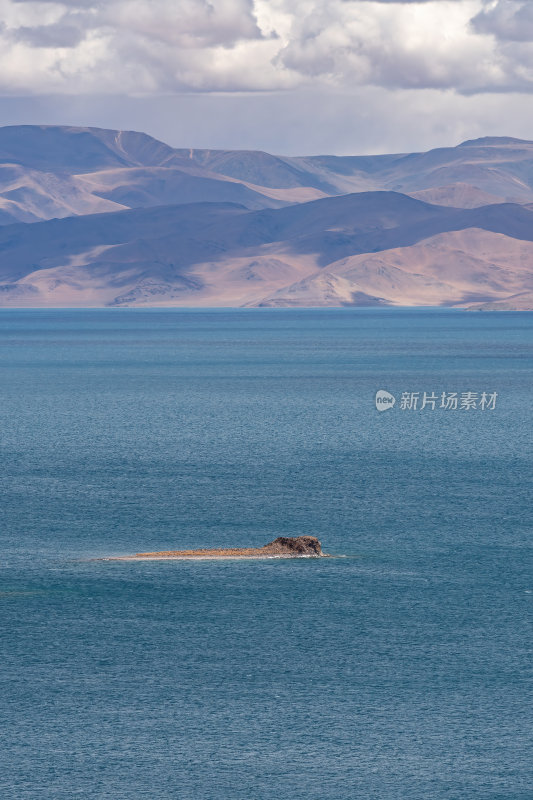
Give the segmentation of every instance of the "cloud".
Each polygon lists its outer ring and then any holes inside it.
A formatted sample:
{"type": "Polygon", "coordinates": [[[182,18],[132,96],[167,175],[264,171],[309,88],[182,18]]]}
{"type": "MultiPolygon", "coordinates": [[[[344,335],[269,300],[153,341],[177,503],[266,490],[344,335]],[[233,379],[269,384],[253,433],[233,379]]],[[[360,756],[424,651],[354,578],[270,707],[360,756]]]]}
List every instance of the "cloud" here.
{"type": "Polygon", "coordinates": [[[367,86],[396,90],[451,90],[464,95],[497,91],[531,91],[533,87],[533,53],[529,45],[533,35],[533,2],[518,0],[104,0],[0,0],[0,92],[6,95],[50,93],[151,95],[193,92],[271,92],[321,87],[344,91],[367,86]]]}
{"type": "Polygon", "coordinates": [[[530,0],[498,0],[487,5],[472,21],[473,28],[479,33],[486,34],[492,34],[497,40],[504,41],[524,42],[533,41],[533,6],[530,0]]]}
{"type": "Polygon", "coordinates": [[[314,3],[310,13],[295,16],[289,43],[280,51],[278,58],[286,67],[303,75],[320,76],[335,84],[373,85],[394,88],[453,88],[468,92],[481,90],[489,83],[493,85],[501,82],[503,77],[493,54],[492,42],[485,37],[474,35],[469,26],[472,15],[479,7],[477,0],[410,3],[345,2],[341,0],[325,0],[314,3]]]}
{"type": "Polygon", "coordinates": [[[0,0],[0,16],[4,23],[0,36],[0,90],[7,94],[41,91],[76,93],[110,92],[143,93],[192,90],[207,91],[271,88],[277,82],[281,89],[286,82],[282,75],[277,81],[275,67],[270,67],[270,77],[263,74],[275,54],[271,36],[265,36],[257,24],[252,0],[114,0],[98,3],[76,0],[55,3],[0,0]]]}
{"type": "Polygon", "coordinates": [[[11,37],[13,41],[24,43],[32,47],[51,48],[73,48],[80,44],[85,38],[85,31],[78,26],[70,24],[54,23],[55,24],[42,25],[30,27],[28,26],[21,26],[12,32],[11,37]]]}

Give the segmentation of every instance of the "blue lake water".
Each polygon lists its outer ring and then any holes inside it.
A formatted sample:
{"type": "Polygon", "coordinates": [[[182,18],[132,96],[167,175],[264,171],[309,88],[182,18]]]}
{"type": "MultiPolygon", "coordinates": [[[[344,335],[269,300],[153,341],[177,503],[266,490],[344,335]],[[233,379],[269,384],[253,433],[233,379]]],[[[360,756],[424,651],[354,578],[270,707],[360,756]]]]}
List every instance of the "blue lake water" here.
{"type": "Polygon", "coordinates": [[[0,516],[0,787],[2,796],[23,800],[178,798],[203,800],[532,800],[532,732],[533,474],[533,315],[526,313],[483,314],[444,310],[116,310],[1,310],[0,315],[0,516]],[[334,559],[204,562],[115,562],[90,559],[149,550],[262,545],[280,535],[316,534],[334,559]],[[497,392],[494,409],[401,409],[402,392],[497,392]],[[394,409],[378,414],[373,399],[379,388],[398,397],[394,409]]]}

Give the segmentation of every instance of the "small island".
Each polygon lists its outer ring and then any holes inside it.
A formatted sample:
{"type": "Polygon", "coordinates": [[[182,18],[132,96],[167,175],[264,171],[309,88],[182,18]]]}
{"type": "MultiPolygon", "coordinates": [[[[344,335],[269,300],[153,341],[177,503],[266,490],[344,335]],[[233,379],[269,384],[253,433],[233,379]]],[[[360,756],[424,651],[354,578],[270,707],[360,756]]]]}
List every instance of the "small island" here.
{"type": "Polygon", "coordinates": [[[319,540],[312,536],[300,536],[298,537],[279,537],[260,548],[231,548],[209,549],[167,551],[140,553],[129,556],[124,556],[105,560],[127,560],[138,559],[142,560],[155,559],[197,559],[280,558],[294,558],[325,557],[319,540]]]}

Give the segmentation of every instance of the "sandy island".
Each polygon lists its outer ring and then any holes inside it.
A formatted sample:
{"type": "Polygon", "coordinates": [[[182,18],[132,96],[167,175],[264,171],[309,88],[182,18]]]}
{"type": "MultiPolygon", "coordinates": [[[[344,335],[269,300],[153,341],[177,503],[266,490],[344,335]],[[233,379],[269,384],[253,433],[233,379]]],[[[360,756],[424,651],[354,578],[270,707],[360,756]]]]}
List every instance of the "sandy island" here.
{"type": "Polygon", "coordinates": [[[229,548],[167,551],[143,553],[138,553],[133,555],[112,558],[105,560],[160,559],[220,559],[251,558],[282,558],[325,557],[320,542],[316,537],[308,536],[298,537],[280,537],[260,548],[229,548]]]}

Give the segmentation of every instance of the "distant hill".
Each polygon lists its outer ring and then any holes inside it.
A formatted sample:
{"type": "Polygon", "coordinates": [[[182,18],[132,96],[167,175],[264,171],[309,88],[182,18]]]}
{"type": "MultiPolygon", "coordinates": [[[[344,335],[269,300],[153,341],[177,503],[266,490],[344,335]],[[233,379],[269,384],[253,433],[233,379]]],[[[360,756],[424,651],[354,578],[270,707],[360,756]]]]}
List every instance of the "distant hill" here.
{"type": "Polygon", "coordinates": [[[0,305],[55,306],[187,305],[242,306],[452,305],[488,309],[533,307],[533,143],[509,138],[486,138],[424,153],[374,156],[281,157],[254,151],[217,151],[173,148],[142,133],[68,127],[16,126],[0,128],[0,305]]]}

